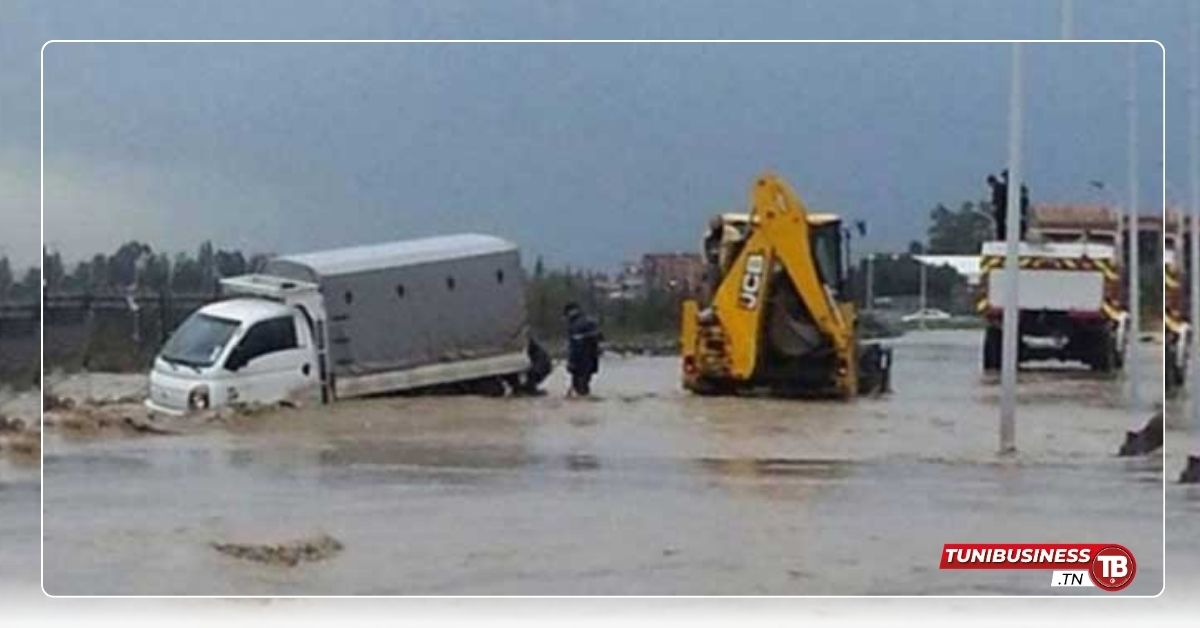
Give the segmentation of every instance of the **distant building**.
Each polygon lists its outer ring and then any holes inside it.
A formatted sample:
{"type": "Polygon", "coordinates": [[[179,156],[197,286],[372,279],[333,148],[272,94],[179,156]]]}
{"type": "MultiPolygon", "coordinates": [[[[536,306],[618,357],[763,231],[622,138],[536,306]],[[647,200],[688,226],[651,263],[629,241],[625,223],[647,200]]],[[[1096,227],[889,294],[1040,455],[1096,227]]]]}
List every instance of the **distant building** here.
{"type": "Polygon", "coordinates": [[[605,275],[603,284],[598,286],[609,300],[631,300],[643,296],[646,288],[641,266],[635,262],[626,262],[615,276],[610,279],[605,275]]]}
{"type": "Polygon", "coordinates": [[[597,277],[593,285],[610,300],[631,300],[645,297],[649,291],[660,291],[689,296],[697,294],[703,287],[705,269],[702,255],[690,253],[651,253],[643,255],[640,261],[624,262],[619,271],[610,278],[606,275],[597,277]]]}
{"type": "Polygon", "coordinates": [[[683,294],[696,294],[703,285],[705,266],[702,256],[697,253],[655,253],[643,255],[641,270],[647,288],[683,294]]]}

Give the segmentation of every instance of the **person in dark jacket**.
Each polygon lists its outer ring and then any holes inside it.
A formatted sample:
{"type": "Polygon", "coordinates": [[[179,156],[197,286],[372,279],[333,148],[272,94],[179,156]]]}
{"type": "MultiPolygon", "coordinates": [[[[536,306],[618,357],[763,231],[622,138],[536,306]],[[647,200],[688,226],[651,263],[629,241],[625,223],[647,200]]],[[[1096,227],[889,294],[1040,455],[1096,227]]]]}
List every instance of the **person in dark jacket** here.
{"type": "Polygon", "coordinates": [[[1022,184],[1020,191],[1020,224],[1019,239],[1024,241],[1026,236],[1029,212],[1029,191],[1026,185],[1022,184]]]}
{"type": "Polygon", "coordinates": [[[591,317],[587,316],[577,304],[569,303],[564,308],[563,312],[567,322],[568,332],[568,350],[567,369],[571,377],[571,386],[569,394],[585,396],[590,395],[590,380],[598,370],[599,362],[600,346],[603,336],[597,324],[591,317]]]}
{"type": "Polygon", "coordinates": [[[1006,240],[1007,185],[1007,169],[1003,175],[1003,179],[999,179],[993,175],[987,176],[987,183],[991,190],[991,201],[993,214],[993,218],[996,229],[996,239],[1001,240],[1006,240]]]}

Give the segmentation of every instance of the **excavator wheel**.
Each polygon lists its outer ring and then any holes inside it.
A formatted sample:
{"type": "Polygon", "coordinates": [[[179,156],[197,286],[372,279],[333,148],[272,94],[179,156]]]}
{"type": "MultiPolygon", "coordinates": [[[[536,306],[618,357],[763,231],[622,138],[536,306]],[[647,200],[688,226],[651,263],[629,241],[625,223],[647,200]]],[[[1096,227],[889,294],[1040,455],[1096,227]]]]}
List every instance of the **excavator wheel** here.
{"type": "Polygon", "coordinates": [[[890,392],[890,371],[892,360],[892,349],[876,344],[866,344],[859,347],[858,382],[858,394],[862,395],[871,394],[879,394],[890,392]]]}
{"type": "Polygon", "coordinates": [[[733,390],[731,386],[710,380],[700,379],[691,384],[689,388],[691,392],[700,396],[719,396],[732,394],[733,390]]]}

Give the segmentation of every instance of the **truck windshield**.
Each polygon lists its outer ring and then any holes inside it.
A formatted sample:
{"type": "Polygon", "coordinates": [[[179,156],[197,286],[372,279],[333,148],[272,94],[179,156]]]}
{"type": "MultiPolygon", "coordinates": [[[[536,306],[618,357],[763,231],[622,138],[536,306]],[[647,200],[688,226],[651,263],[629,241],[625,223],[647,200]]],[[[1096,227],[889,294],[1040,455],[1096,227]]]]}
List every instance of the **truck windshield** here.
{"type": "Polygon", "coordinates": [[[188,318],[173,334],[162,350],[160,357],[166,361],[199,367],[211,366],[215,362],[240,323],[235,320],[221,318],[197,312],[188,318]]]}

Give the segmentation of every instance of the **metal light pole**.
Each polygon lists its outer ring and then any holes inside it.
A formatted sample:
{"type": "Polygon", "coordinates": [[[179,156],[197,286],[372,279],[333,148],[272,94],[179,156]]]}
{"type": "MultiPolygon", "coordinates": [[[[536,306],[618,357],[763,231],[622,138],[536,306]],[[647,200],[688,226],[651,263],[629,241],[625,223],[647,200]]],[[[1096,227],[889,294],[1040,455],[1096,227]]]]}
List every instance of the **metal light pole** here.
{"type": "Polygon", "coordinates": [[[874,269],[874,253],[869,253],[867,257],[866,295],[865,296],[865,309],[869,312],[873,311],[874,295],[873,281],[874,269]]]}
{"type": "Polygon", "coordinates": [[[1129,255],[1128,259],[1131,339],[1127,352],[1127,362],[1129,366],[1130,394],[1130,404],[1135,411],[1140,408],[1139,382],[1140,376],[1140,367],[1138,357],[1138,336],[1140,332],[1140,269],[1138,212],[1139,194],[1138,163],[1138,140],[1137,125],[1138,111],[1136,91],[1137,87],[1137,44],[1131,44],[1129,49],[1128,66],[1129,89],[1127,102],[1128,122],[1128,154],[1129,204],[1128,211],[1129,255]]]}
{"type": "Polygon", "coordinates": [[[919,265],[920,288],[919,305],[918,310],[919,314],[918,318],[920,329],[924,330],[927,328],[926,323],[927,295],[927,282],[926,263],[922,260],[917,258],[919,265]]]}
{"type": "Polygon", "coordinates": [[[1195,328],[1200,321],[1200,35],[1197,31],[1200,26],[1198,18],[1200,11],[1196,4],[1192,4],[1189,11],[1190,23],[1190,62],[1189,107],[1190,153],[1189,168],[1191,216],[1190,233],[1190,307],[1191,347],[1188,365],[1191,380],[1189,394],[1191,401],[1193,438],[1192,447],[1193,459],[1200,456],[1200,363],[1196,363],[1200,355],[1200,336],[1195,328]]]}
{"type": "Polygon", "coordinates": [[[1012,70],[1010,96],[1009,141],[1009,176],[1006,213],[1006,242],[1002,339],[1001,386],[1002,390],[999,435],[1001,455],[1016,452],[1015,434],[1016,412],[1016,372],[1018,352],[1018,304],[1020,212],[1020,191],[1023,178],[1021,170],[1022,104],[1022,86],[1021,69],[1022,47],[1021,43],[1013,43],[1012,48],[1012,70]]]}
{"type": "Polygon", "coordinates": [[[1071,0],[1061,0],[1060,11],[1060,38],[1066,40],[1073,39],[1073,4],[1071,0]]]}

